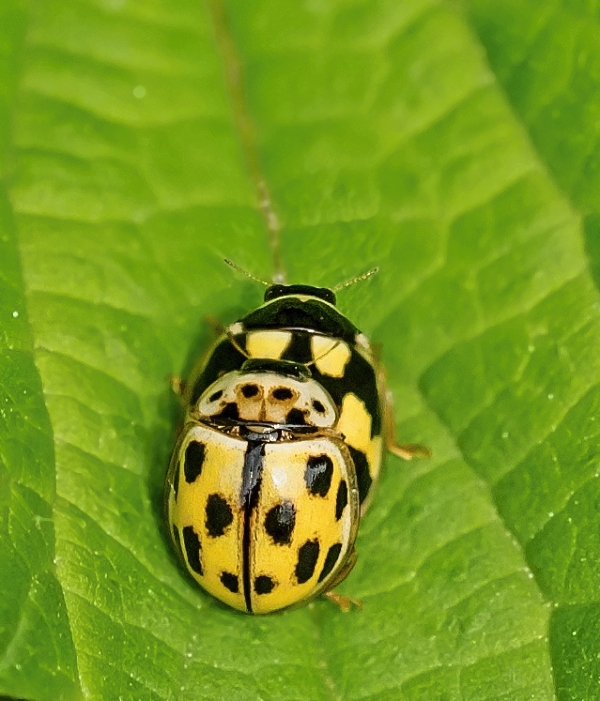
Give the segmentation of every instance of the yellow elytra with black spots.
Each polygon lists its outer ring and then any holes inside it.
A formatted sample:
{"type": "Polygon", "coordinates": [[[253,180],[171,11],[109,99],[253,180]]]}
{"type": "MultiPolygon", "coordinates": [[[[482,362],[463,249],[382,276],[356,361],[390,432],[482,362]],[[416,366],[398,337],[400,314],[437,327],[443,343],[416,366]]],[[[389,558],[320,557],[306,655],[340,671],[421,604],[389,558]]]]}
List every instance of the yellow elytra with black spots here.
{"type": "Polygon", "coordinates": [[[354,547],[360,519],[381,468],[384,399],[368,339],[335,308],[335,295],[331,290],[298,285],[273,285],[267,289],[263,305],[226,329],[205,360],[193,374],[185,393],[186,419],[172,457],[167,479],[167,516],[173,541],[191,575],[203,588],[228,605],[249,613],[267,613],[303,603],[339,584],[351,570],[356,558],[354,547]]]}

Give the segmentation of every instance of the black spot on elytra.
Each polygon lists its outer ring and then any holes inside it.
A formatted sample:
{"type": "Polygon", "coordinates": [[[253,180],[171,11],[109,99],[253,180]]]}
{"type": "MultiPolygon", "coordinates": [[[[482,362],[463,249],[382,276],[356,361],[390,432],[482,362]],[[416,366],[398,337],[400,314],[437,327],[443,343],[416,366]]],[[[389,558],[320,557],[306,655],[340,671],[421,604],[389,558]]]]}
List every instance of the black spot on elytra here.
{"type": "Polygon", "coordinates": [[[355,466],[360,502],[362,503],[366,497],[372,484],[372,479],[369,470],[367,459],[365,453],[350,446],[348,446],[355,466]]]}
{"type": "Polygon", "coordinates": [[[222,536],[226,528],[233,522],[233,513],[231,508],[225,498],[215,493],[208,496],[205,510],[206,514],[206,519],[205,523],[208,533],[212,537],[222,536]]]}
{"type": "Polygon", "coordinates": [[[336,521],[340,519],[345,508],[348,502],[348,490],[346,481],[342,480],[339,485],[336,498],[336,504],[335,513],[336,521]]]}
{"type": "Polygon", "coordinates": [[[221,583],[232,593],[238,593],[239,589],[238,577],[232,573],[226,572],[222,572],[220,578],[221,583]]]}
{"type": "Polygon", "coordinates": [[[273,540],[275,544],[281,545],[290,543],[295,523],[295,508],[292,502],[286,501],[275,506],[270,509],[265,518],[265,529],[268,534],[273,540]]]}
{"type": "Polygon", "coordinates": [[[303,412],[299,408],[294,408],[287,413],[286,419],[286,423],[292,425],[305,425],[306,423],[305,417],[303,412]]]}
{"type": "Polygon", "coordinates": [[[259,387],[255,384],[247,384],[242,386],[241,391],[245,398],[251,398],[255,396],[259,393],[259,387]]]}
{"type": "Polygon", "coordinates": [[[312,456],[308,459],[304,477],[308,489],[311,495],[325,497],[330,489],[333,472],[333,464],[331,458],[326,455],[320,455],[318,456],[312,456]]]}
{"type": "Polygon", "coordinates": [[[188,563],[192,570],[198,574],[203,576],[203,570],[200,558],[200,541],[192,526],[187,526],[183,528],[183,541],[188,563]]]}
{"type": "Polygon", "coordinates": [[[305,583],[313,576],[319,554],[320,548],[318,540],[312,540],[304,543],[300,548],[298,552],[298,558],[295,570],[296,578],[299,584],[305,583]]]}
{"type": "Polygon", "coordinates": [[[255,593],[260,595],[267,594],[271,592],[275,586],[274,580],[270,577],[266,575],[261,575],[255,578],[254,587],[255,593]]]}
{"type": "Polygon", "coordinates": [[[272,397],[276,400],[281,401],[290,400],[293,396],[293,392],[288,388],[283,387],[279,387],[272,391],[272,397]]]}
{"type": "Polygon", "coordinates": [[[216,401],[221,398],[223,394],[223,390],[219,390],[215,392],[209,397],[209,402],[213,402],[216,401]]]}
{"type": "Polygon", "coordinates": [[[329,548],[322,570],[319,576],[318,581],[319,582],[323,581],[330,573],[336,564],[340,554],[342,547],[342,543],[336,543],[329,548]]]}
{"type": "Polygon", "coordinates": [[[184,471],[186,482],[192,484],[201,473],[205,458],[206,448],[205,444],[197,441],[191,441],[187,447],[185,452],[184,465],[184,471]]]}
{"type": "Polygon", "coordinates": [[[233,402],[228,402],[225,406],[219,413],[214,416],[214,418],[228,419],[239,420],[239,411],[237,403],[233,402]]]}
{"type": "Polygon", "coordinates": [[[319,413],[325,413],[325,406],[318,400],[313,400],[312,403],[313,408],[319,413]]]}

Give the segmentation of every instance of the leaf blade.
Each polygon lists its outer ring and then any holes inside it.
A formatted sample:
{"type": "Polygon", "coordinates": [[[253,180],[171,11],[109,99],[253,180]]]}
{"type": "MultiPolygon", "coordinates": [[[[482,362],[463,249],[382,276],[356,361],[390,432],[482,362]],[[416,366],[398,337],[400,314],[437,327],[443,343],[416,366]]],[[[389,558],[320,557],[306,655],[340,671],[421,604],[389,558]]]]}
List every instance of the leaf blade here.
{"type": "MultiPolygon", "coordinates": [[[[564,502],[572,487],[586,492],[576,523],[591,518],[592,425],[587,448],[569,447],[565,439],[596,406],[592,375],[597,295],[586,272],[578,219],[557,189],[497,87],[466,22],[449,8],[428,2],[331,5],[323,14],[311,6],[226,4],[255,132],[258,157],[284,228],[284,254],[293,279],[329,285],[386,259],[391,263],[378,278],[344,294],[343,308],[383,345],[390,380],[400,411],[402,437],[434,443],[434,461],[403,468],[392,459],[360,537],[361,559],[345,589],[364,598],[365,611],[344,617],[323,605],[260,620],[225,611],[182,579],[162,539],[161,484],[175,411],[163,377],[193,363],[193,351],[207,344],[209,335],[196,329],[202,312],[233,320],[260,299],[252,284],[235,282],[217,259],[228,256],[261,275],[269,268],[266,233],[239,141],[246,138],[235,122],[208,12],[190,2],[179,2],[173,15],[161,2],[145,0],[123,8],[64,0],[56,14],[45,11],[32,18],[15,124],[16,177],[11,192],[38,368],[54,436],[58,495],[53,507],[59,577],[64,589],[85,698],[256,698],[551,699],[555,696],[547,633],[551,601],[564,596],[551,568],[569,549],[552,547],[569,529],[542,540],[545,510],[559,503],[547,492],[524,489],[538,478],[564,502]],[[544,474],[543,466],[551,459],[546,435],[557,421],[563,460],[581,467],[577,474],[544,474]],[[571,387],[567,368],[575,357],[581,369],[571,387]],[[548,370],[562,393],[549,384],[548,370]]],[[[577,694],[588,677],[573,675],[573,655],[553,648],[558,694],[577,694]]],[[[566,596],[585,600],[594,571],[573,570],[566,596]]]]}

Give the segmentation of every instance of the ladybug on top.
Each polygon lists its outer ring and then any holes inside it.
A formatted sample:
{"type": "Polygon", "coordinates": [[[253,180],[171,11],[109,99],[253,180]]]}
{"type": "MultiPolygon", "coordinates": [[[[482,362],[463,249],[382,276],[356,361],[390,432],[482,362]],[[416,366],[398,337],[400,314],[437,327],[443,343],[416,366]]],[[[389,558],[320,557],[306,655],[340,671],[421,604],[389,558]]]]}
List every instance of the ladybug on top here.
{"type": "MultiPolygon", "coordinates": [[[[355,601],[332,590],[348,576],[356,561],[355,542],[360,521],[370,501],[386,448],[406,460],[430,454],[420,445],[395,445],[390,395],[368,339],[337,309],[335,292],[378,272],[374,269],[332,290],[308,285],[267,284],[263,305],[224,330],[182,391],[185,410],[184,424],[174,449],[166,481],[166,514],[173,543],[193,578],[212,595],[237,610],[260,615],[299,605],[323,594],[347,610],[355,601]]],[[[225,262],[256,280],[229,260],[225,262]]]]}

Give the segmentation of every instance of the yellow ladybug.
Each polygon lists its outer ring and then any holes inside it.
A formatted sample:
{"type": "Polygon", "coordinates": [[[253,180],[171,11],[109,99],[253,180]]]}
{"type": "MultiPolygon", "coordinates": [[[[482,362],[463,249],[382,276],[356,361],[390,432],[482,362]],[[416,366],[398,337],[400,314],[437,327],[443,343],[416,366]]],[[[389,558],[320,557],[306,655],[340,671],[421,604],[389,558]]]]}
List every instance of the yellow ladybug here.
{"type": "Polygon", "coordinates": [[[302,604],[323,593],[347,610],[353,600],[331,591],[348,575],[356,561],[355,541],[361,517],[364,513],[381,469],[384,446],[405,459],[429,454],[422,446],[394,445],[389,394],[367,338],[337,308],[333,290],[303,285],[273,284],[266,291],[263,305],[226,329],[184,390],[185,422],[174,450],[166,482],[166,513],[173,542],[193,578],[214,597],[242,612],[262,614],[302,604]]]}

